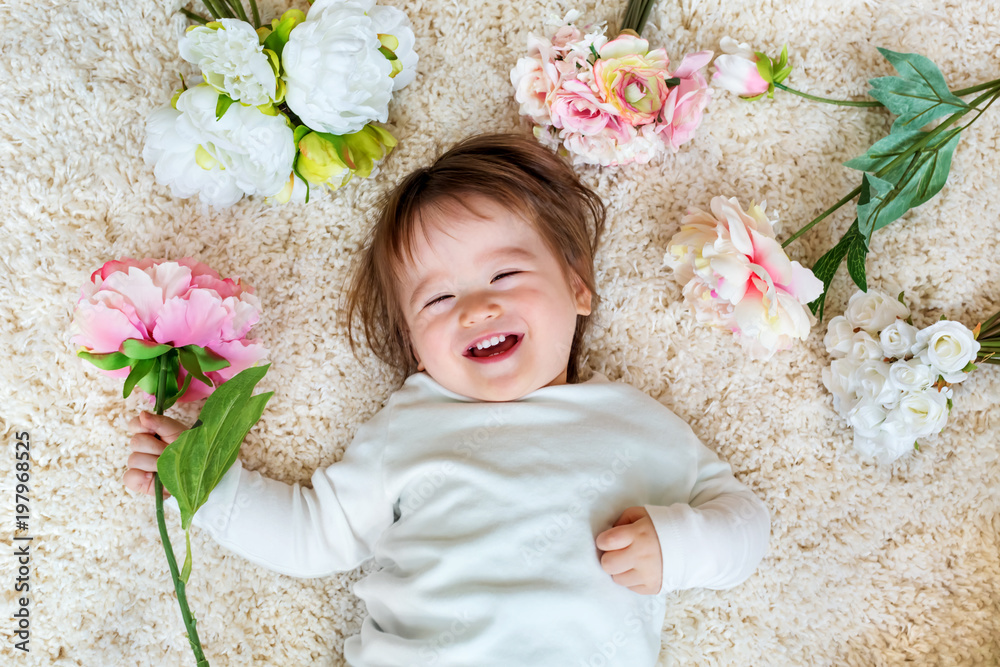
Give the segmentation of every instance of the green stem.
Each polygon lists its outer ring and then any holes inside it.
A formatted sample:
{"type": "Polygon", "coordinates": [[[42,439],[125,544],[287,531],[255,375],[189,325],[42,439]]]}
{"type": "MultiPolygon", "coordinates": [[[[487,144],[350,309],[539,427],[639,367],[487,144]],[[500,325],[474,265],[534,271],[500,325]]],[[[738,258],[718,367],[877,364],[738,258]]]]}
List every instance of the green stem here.
{"type": "Polygon", "coordinates": [[[786,247],[798,238],[804,234],[810,229],[845,204],[850,201],[856,196],[860,194],[861,186],[858,186],[838,202],[819,216],[798,230],[790,237],[782,243],[782,248],[786,247]]]}
{"type": "Polygon", "coordinates": [[[252,12],[253,20],[253,24],[256,29],[261,27],[260,16],[256,0],[249,0],[252,12]]]}
{"type": "Polygon", "coordinates": [[[239,18],[245,22],[249,23],[247,16],[240,0],[228,0],[229,6],[235,11],[239,18]]]}
{"type": "Polygon", "coordinates": [[[816,96],[793,89],[781,83],[774,82],[775,87],[810,100],[825,103],[841,106],[860,107],[883,107],[883,103],[876,101],[852,101],[838,100],[816,96]]]}
{"type": "Polygon", "coordinates": [[[982,323],[981,328],[981,332],[985,332],[991,329],[1000,317],[1000,311],[999,311],[982,323]]]}
{"type": "Polygon", "coordinates": [[[221,18],[231,18],[225,10],[224,4],[223,6],[220,0],[202,0],[203,3],[209,11],[212,16],[217,20],[221,18]]]}
{"type": "Polygon", "coordinates": [[[1000,83],[1000,78],[986,83],[976,85],[969,88],[951,91],[953,94],[959,97],[991,88],[1000,83]]]}
{"type": "MultiPolygon", "coordinates": [[[[209,663],[205,657],[196,630],[196,621],[191,613],[186,599],[185,584],[180,577],[179,571],[166,526],[163,507],[163,486],[158,474],[153,473],[157,520],[159,531],[185,626],[188,632],[188,639],[196,660],[197,667],[209,667],[209,663]]],[[[155,411],[157,415],[163,415],[163,404],[165,400],[168,367],[165,354],[158,359],[158,383],[156,396],[155,411]]]]}
{"type": "Polygon", "coordinates": [[[182,8],[180,11],[189,19],[203,25],[208,23],[210,20],[205,18],[186,9],[182,8]]]}

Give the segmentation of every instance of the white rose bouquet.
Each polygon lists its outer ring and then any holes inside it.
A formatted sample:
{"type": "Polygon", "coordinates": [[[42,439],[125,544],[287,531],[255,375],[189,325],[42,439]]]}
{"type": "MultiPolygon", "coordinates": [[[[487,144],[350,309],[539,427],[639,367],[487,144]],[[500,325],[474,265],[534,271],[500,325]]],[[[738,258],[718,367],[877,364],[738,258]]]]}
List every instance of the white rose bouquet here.
{"type": "Polygon", "coordinates": [[[201,69],[203,82],[190,88],[183,83],[168,105],[156,110],[147,120],[143,159],[153,167],[157,183],[170,186],[174,195],[184,198],[197,194],[204,202],[217,207],[230,206],[245,195],[262,195],[275,202],[308,201],[311,185],[338,189],[356,175],[365,178],[377,173],[378,164],[398,142],[389,131],[375,123],[386,123],[392,94],[414,80],[417,60],[412,29],[405,14],[395,8],[376,6],[374,0],[316,0],[307,14],[295,8],[262,27],[256,0],[250,0],[252,21],[238,1],[203,0],[215,21],[180,10],[199,25],[191,26],[179,43],[180,56],[201,69]]]}
{"type": "MultiPolygon", "coordinates": [[[[854,429],[854,445],[862,454],[884,463],[892,462],[918,446],[917,439],[941,432],[945,425],[952,403],[952,385],[963,381],[978,360],[993,363],[993,352],[979,353],[996,345],[994,341],[978,340],[984,325],[977,325],[972,331],[960,323],[943,319],[923,329],[916,329],[901,295],[895,299],[883,292],[873,289],[852,295],[845,313],[830,320],[824,342],[833,359],[830,367],[823,370],[823,383],[833,395],[834,408],[854,429]]],[[[998,319],[995,315],[984,324],[989,330],[998,319]]]]}

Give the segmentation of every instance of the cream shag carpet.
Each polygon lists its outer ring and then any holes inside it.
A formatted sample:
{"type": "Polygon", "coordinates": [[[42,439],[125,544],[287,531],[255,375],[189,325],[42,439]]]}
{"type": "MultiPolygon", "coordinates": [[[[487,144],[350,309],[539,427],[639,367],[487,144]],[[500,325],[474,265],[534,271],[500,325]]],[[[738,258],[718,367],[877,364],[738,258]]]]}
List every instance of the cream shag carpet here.
{"type": "MultiPolygon", "coordinates": [[[[389,3],[408,11],[418,40],[419,76],[390,107],[400,144],[380,175],[305,206],[272,207],[255,198],[219,212],[170,196],[140,159],[146,115],[170,98],[180,72],[193,73],[176,50],[185,23],[177,1],[44,1],[0,4],[0,221],[3,475],[0,497],[0,586],[5,610],[14,610],[13,475],[15,433],[28,431],[32,445],[30,654],[13,651],[9,613],[2,619],[3,665],[192,665],[157,531],[152,498],[130,495],[119,482],[128,456],[126,422],[141,409],[138,396],[122,401],[117,384],[76,358],[67,333],[78,290],[94,269],[117,256],[196,257],[226,275],[241,275],[258,290],[264,313],[256,332],[270,348],[273,367],[261,385],[277,392],[241,452],[245,465],[284,481],[307,481],[315,468],[337,462],[356,429],[380,407],[392,389],[378,365],[354,359],[334,319],[347,267],[365,232],[365,219],[381,192],[468,133],[522,130],[507,74],[547,15],[575,8],[562,2],[420,0],[389,3]]],[[[716,194],[766,201],[782,220],[781,239],[852,190],[858,175],[841,166],[889,129],[888,113],[819,105],[785,94],[752,105],[717,91],[697,137],[676,155],[647,166],[579,170],[610,206],[609,232],[598,258],[598,279],[605,301],[587,348],[586,367],[645,390],[679,414],[765,501],[774,516],[770,550],[755,576],[733,591],[672,593],[662,636],[664,665],[995,665],[1000,663],[1000,462],[998,458],[1000,375],[991,366],[958,387],[947,429],[898,464],[882,467],[860,461],[819,377],[827,359],[818,326],[809,341],[765,363],[748,361],[728,336],[695,326],[662,259],[687,205],[705,207],[716,194]]],[[[1000,71],[1000,6],[992,0],[797,0],[661,0],[643,36],[666,48],[674,63],[688,51],[715,49],[726,34],[774,53],[788,42],[795,86],[822,95],[861,100],[868,78],[892,72],[875,47],[924,53],[939,65],[953,89],[995,79],[1000,71]]],[[[973,324],[1000,308],[1000,197],[1000,109],[990,109],[960,140],[948,186],[935,199],[876,235],[868,266],[873,284],[904,286],[920,327],[944,315],[973,324]]],[[[366,610],[350,589],[368,568],[314,581],[273,574],[229,554],[196,529],[190,599],[212,665],[341,665],[343,641],[358,631],[366,610]]],[[[849,206],[789,249],[792,257],[810,266],[852,221],[849,206]]],[[[832,287],[828,317],[842,312],[853,288],[842,269],[832,287]]],[[[583,3],[585,16],[617,22],[624,3],[583,3]]],[[[187,404],[171,414],[192,422],[196,409],[187,404]]],[[[287,8],[262,0],[267,19],[287,8]]],[[[176,517],[171,530],[175,545],[184,545],[176,517]]]]}

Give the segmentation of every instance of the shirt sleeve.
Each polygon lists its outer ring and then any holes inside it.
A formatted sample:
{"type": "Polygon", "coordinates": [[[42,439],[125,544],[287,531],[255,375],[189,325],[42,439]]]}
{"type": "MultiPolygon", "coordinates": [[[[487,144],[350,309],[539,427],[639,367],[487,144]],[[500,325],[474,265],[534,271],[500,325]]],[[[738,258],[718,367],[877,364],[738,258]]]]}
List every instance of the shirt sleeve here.
{"type": "MultiPolygon", "coordinates": [[[[386,495],[383,471],[388,406],[360,429],[340,461],[313,473],[309,489],[297,483],[290,485],[246,470],[238,459],[196,513],[191,523],[208,532],[218,544],[252,562],[279,573],[299,577],[319,577],[353,569],[372,555],[375,544],[383,532],[394,521],[393,503],[386,495]]],[[[179,513],[176,499],[171,497],[164,503],[179,513]]]]}
{"type": "Polygon", "coordinates": [[[644,505],[651,518],[660,543],[663,565],[663,578],[660,593],[693,588],[726,589],[742,583],[754,572],[767,551],[770,528],[769,512],[763,502],[748,488],[735,479],[728,464],[722,461],[691,433],[696,451],[697,472],[688,503],[676,503],[665,506],[644,505]]]}

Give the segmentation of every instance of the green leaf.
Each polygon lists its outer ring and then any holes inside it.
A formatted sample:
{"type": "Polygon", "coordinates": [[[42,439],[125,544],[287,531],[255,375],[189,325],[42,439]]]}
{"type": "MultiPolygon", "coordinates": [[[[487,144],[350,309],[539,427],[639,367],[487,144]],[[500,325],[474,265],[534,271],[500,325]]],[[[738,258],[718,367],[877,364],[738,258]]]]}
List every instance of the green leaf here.
{"type": "Polygon", "coordinates": [[[859,289],[864,292],[868,292],[866,277],[866,267],[865,263],[868,252],[868,248],[863,237],[860,234],[854,237],[848,249],[847,258],[847,266],[849,274],[859,289]]]}
{"type": "Polygon", "coordinates": [[[919,54],[894,52],[880,47],[879,52],[888,59],[900,76],[879,77],[868,81],[873,88],[869,93],[872,97],[881,102],[893,113],[898,116],[892,127],[892,132],[908,128],[917,129],[942,116],[966,109],[968,105],[960,98],[951,93],[941,72],[931,60],[919,54]]]}
{"type": "Polygon", "coordinates": [[[134,362],[126,355],[120,352],[104,353],[91,353],[82,349],[76,353],[81,358],[89,362],[102,370],[117,370],[129,366],[134,362]]]}
{"type": "Polygon", "coordinates": [[[190,539],[190,530],[189,528],[185,530],[186,548],[186,555],[182,570],[179,576],[180,580],[186,584],[188,582],[190,575],[192,563],[192,559],[190,539]]]}
{"type": "Polygon", "coordinates": [[[168,344],[158,344],[148,341],[137,339],[125,339],[120,348],[120,352],[135,360],[154,359],[174,348],[168,344]]]}
{"type": "Polygon", "coordinates": [[[219,120],[223,117],[228,109],[234,102],[232,98],[225,94],[220,93],[218,99],[216,109],[216,119],[219,120]]]}
{"type": "Polygon", "coordinates": [[[218,371],[231,365],[227,360],[205,348],[192,344],[179,348],[180,363],[189,373],[206,385],[214,386],[213,382],[203,373],[218,371]]]}
{"type": "Polygon", "coordinates": [[[166,448],[158,460],[157,469],[164,486],[177,500],[181,513],[182,527],[186,530],[195,514],[237,458],[243,439],[260,417],[273,392],[251,396],[253,389],[270,367],[269,364],[244,370],[220,386],[206,400],[199,417],[199,423],[184,432],[166,448]]]}
{"type": "Polygon", "coordinates": [[[889,169],[890,164],[914,145],[927,137],[928,133],[916,130],[906,130],[892,134],[875,143],[864,155],[844,163],[848,167],[868,172],[863,178],[862,192],[857,205],[861,231],[868,243],[873,232],[891,223],[906,213],[909,209],[924,204],[939,192],[946,182],[950,171],[952,157],[960,138],[960,128],[939,134],[900,164],[889,169]]]}
{"type": "Polygon", "coordinates": [[[290,32],[298,25],[306,20],[305,13],[297,9],[291,9],[284,12],[280,19],[276,19],[272,20],[272,31],[265,39],[263,43],[264,48],[274,51],[279,57],[282,55],[283,49],[289,38],[290,32]]]}
{"type": "MultiPolygon", "coordinates": [[[[127,398],[132,392],[137,383],[144,378],[151,376],[156,377],[155,370],[158,364],[158,360],[154,359],[143,359],[134,362],[123,386],[123,398],[127,398]]],[[[146,392],[153,394],[156,392],[146,392]]]]}
{"type": "Polygon", "coordinates": [[[861,237],[858,230],[858,222],[856,219],[838,243],[820,258],[812,268],[814,275],[823,281],[824,287],[822,294],[815,300],[809,304],[810,310],[822,320],[826,295],[833,278],[854,240],[861,237]]]}

